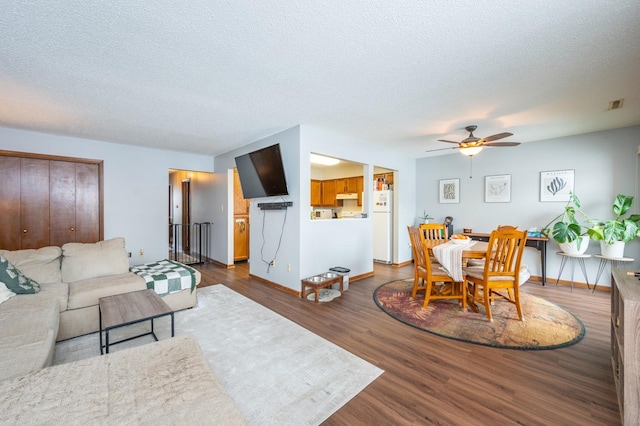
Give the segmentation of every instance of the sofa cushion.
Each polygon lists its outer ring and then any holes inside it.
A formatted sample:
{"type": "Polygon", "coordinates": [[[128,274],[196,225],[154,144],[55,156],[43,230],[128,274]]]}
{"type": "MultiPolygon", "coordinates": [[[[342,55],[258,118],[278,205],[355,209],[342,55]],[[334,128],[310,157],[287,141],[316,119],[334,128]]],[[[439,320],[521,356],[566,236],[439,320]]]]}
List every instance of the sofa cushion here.
{"type": "Polygon", "coordinates": [[[0,254],[4,255],[8,260],[26,276],[41,284],[61,282],[60,263],[62,252],[61,247],[52,246],[36,249],[28,249],[12,251],[0,250],[0,254]]]}
{"type": "Polygon", "coordinates": [[[128,273],[96,278],[69,283],[69,293],[67,309],[69,310],[82,308],[97,305],[99,298],[124,293],[145,289],[147,288],[144,279],[131,272],[126,272],[128,273]]]}
{"type": "Polygon", "coordinates": [[[102,241],[95,243],[67,243],[62,246],[62,258],[61,269],[62,281],[69,283],[94,278],[127,273],[129,269],[129,262],[125,247],[125,242],[124,238],[119,237],[108,240],[102,241]]]}
{"type": "Polygon", "coordinates": [[[79,424],[102,425],[178,425],[183,424],[212,425],[246,425],[242,411],[226,391],[222,383],[211,369],[200,347],[192,336],[186,335],[52,367],[26,376],[0,382],[0,410],[3,422],[10,424],[39,424],[72,425],[79,424]]]}
{"type": "Polygon", "coordinates": [[[0,304],[8,300],[12,297],[14,297],[16,294],[10,290],[2,283],[0,283],[0,304]]]}
{"type": "Polygon", "coordinates": [[[57,300],[36,299],[33,295],[17,295],[0,306],[0,331],[0,380],[23,376],[29,373],[38,371],[52,364],[59,321],[59,309],[57,300]]]}
{"type": "Polygon", "coordinates": [[[23,274],[0,253],[0,282],[2,283],[13,292],[17,294],[32,294],[37,293],[40,289],[38,283],[23,274]]]}

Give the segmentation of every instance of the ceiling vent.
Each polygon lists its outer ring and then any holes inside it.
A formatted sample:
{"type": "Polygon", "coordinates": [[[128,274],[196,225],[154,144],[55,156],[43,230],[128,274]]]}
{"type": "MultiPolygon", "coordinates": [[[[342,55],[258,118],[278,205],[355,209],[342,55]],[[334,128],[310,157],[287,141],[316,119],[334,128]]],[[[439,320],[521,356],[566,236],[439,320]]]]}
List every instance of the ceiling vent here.
{"type": "Polygon", "coordinates": [[[614,110],[622,108],[623,106],[624,99],[620,99],[612,101],[611,101],[609,105],[609,110],[614,110]]]}

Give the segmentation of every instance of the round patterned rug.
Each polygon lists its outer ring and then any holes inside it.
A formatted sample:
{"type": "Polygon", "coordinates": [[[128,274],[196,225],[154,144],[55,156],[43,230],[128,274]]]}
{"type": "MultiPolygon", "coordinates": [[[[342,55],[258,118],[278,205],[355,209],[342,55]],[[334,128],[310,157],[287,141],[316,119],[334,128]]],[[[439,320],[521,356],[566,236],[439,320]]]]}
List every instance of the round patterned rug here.
{"type": "Polygon", "coordinates": [[[374,291],[374,301],[383,311],[395,319],[404,323],[439,336],[476,344],[494,347],[527,350],[555,349],[578,343],[585,336],[585,327],[577,317],[560,307],[539,297],[523,293],[520,296],[525,321],[519,321],[515,305],[505,301],[497,300],[491,308],[494,321],[488,322],[483,305],[478,305],[479,312],[474,312],[470,309],[465,313],[455,300],[431,301],[425,310],[421,308],[424,298],[424,291],[418,293],[414,301],[410,297],[414,279],[407,279],[384,284],[374,291]]]}

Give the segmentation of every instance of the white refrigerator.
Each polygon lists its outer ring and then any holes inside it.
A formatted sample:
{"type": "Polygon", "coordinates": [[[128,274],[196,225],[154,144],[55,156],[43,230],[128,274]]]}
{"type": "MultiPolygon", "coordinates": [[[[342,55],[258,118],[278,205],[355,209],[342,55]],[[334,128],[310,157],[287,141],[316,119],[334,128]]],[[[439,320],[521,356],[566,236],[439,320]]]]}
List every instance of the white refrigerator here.
{"type": "Polygon", "coordinates": [[[392,232],[393,192],[390,190],[385,190],[381,191],[373,191],[373,226],[374,230],[373,241],[373,253],[374,261],[388,264],[392,262],[392,244],[393,236],[392,232]]]}

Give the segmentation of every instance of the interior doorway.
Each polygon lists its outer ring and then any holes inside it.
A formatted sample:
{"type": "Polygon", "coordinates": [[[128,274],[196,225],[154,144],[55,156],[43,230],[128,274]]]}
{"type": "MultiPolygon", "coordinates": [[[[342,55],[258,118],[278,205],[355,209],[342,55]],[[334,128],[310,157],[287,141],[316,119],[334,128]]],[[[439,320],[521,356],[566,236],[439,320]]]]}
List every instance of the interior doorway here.
{"type": "Polygon", "coordinates": [[[169,214],[168,245],[169,259],[188,264],[195,264],[210,261],[209,254],[211,250],[210,234],[213,215],[212,208],[214,204],[212,199],[214,191],[213,186],[214,177],[213,173],[169,169],[169,192],[168,196],[169,214]]]}

